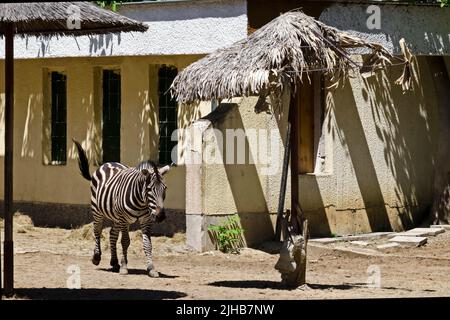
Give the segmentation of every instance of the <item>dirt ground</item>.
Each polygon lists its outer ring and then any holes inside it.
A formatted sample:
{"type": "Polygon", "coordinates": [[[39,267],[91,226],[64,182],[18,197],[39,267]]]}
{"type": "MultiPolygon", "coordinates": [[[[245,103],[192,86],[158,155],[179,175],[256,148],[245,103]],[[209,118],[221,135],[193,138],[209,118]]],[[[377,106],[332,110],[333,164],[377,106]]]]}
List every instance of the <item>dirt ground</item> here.
{"type": "Polygon", "coordinates": [[[92,227],[88,225],[80,229],[72,230],[33,227],[30,220],[24,216],[16,216],[15,221],[15,281],[16,293],[13,299],[330,299],[353,298],[404,297],[450,296],[450,231],[430,238],[427,245],[416,248],[395,248],[384,251],[377,250],[373,247],[361,248],[349,243],[341,243],[333,245],[322,245],[312,244],[308,247],[307,288],[290,290],[280,286],[280,274],[273,268],[278,258],[278,244],[266,243],[258,249],[243,249],[241,254],[224,254],[216,251],[204,253],[193,252],[186,247],[184,234],[176,234],[173,238],[153,237],[155,266],[161,273],[161,278],[149,278],[145,272],[145,263],[140,232],[131,232],[132,241],[129,252],[129,275],[120,275],[109,270],[108,229],[104,230],[103,254],[100,266],[93,266],[90,260],[94,244],[91,233],[92,227]],[[81,289],[67,289],[73,279],[69,270],[79,270],[81,289]],[[381,287],[369,287],[367,282],[373,283],[372,279],[379,270],[381,287]]]}

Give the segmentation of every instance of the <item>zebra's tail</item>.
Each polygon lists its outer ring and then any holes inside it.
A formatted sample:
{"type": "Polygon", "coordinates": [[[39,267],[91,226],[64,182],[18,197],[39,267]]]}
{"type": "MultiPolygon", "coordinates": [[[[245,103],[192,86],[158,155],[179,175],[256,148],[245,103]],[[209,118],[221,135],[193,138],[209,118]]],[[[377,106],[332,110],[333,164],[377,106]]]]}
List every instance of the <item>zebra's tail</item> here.
{"type": "Polygon", "coordinates": [[[91,176],[89,172],[89,163],[85,152],[80,144],[80,143],[73,139],[72,139],[74,143],[76,146],[78,154],[78,163],[81,174],[86,180],[91,181],[91,176]]]}

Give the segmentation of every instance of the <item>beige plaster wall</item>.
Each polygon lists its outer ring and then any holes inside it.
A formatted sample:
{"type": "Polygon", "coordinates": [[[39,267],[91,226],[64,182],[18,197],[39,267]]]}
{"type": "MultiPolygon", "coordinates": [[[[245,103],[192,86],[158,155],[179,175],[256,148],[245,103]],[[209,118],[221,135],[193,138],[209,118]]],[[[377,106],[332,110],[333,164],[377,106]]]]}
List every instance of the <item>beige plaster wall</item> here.
{"type": "MultiPolygon", "coordinates": [[[[183,56],[110,57],[100,58],[65,58],[16,60],[15,65],[15,94],[14,179],[14,199],[18,201],[75,204],[89,204],[89,184],[79,175],[74,147],[70,140],[74,138],[81,142],[87,150],[91,163],[91,173],[95,168],[94,164],[99,157],[99,142],[101,135],[100,115],[98,114],[99,104],[99,89],[94,70],[111,67],[119,68],[121,72],[121,162],[131,165],[135,165],[144,159],[157,159],[158,137],[157,64],[174,64],[179,70],[199,58],[199,56],[183,56]],[[68,157],[66,165],[44,165],[44,150],[47,146],[43,142],[44,70],[61,70],[67,74],[67,135],[68,157]]],[[[179,166],[167,175],[168,191],[166,201],[166,208],[185,210],[185,166],[179,166]]],[[[195,119],[210,111],[210,103],[203,104],[191,107],[179,106],[179,128],[185,127],[195,119]]],[[[0,159],[4,157],[4,79],[0,76],[0,159]]],[[[3,161],[0,161],[0,180],[3,180],[3,161]]],[[[0,186],[0,197],[3,197],[3,182],[0,186]]],[[[0,61],[0,71],[4,71],[4,63],[0,61]]]]}
{"type": "MultiPolygon", "coordinates": [[[[353,234],[377,231],[404,230],[420,223],[430,206],[432,198],[433,168],[437,129],[436,120],[439,97],[436,96],[426,57],[418,57],[414,67],[413,91],[403,94],[401,88],[393,83],[401,74],[401,66],[392,67],[366,78],[359,75],[352,77],[338,89],[326,89],[324,103],[324,120],[319,135],[320,165],[316,165],[315,173],[299,175],[299,197],[301,206],[310,222],[311,235],[318,236],[353,234]]],[[[260,175],[261,165],[244,165],[206,165],[201,168],[202,182],[200,191],[204,195],[193,200],[199,202],[199,206],[192,206],[192,213],[203,213],[206,222],[215,220],[208,217],[239,213],[246,232],[245,237],[253,242],[269,237],[274,227],[268,225],[272,219],[266,213],[276,213],[281,175],[267,176],[260,175]]],[[[213,123],[213,127],[223,131],[229,128],[285,128],[285,121],[280,127],[272,114],[255,114],[254,109],[256,98],[240,98],[238,106],[219,121],[213,123]]],[[[286,208],[290,207],[288,191],[286,203],[286,208]]],[[[285,98],[284,109],[289,100],[285,98]]],[[[252,151],[256,146],[249,144],[252,151]]],[[[214,141],[205,144],[218,143],[214,141]]]]}
{"type": "Polygon", "coordinates": [[[425,57],[418,57],[415,67],[414,91],[403,94],[400,87],[394,84],[401,71],[401,67],[392,67],[366,79],[358,75],[350,80],[341,88],[326,92],[325,119],[322,131],[325,141],[325,161],[329,170],[324,172],[310,175],[299,175],[299,195],[302,206],[310,220],[311,232],[316,235],[352,234],[377,231],[401,230],[419,224],[432,203],[433,166],[436,138],[436,120],[438,101],[425,57]]]}

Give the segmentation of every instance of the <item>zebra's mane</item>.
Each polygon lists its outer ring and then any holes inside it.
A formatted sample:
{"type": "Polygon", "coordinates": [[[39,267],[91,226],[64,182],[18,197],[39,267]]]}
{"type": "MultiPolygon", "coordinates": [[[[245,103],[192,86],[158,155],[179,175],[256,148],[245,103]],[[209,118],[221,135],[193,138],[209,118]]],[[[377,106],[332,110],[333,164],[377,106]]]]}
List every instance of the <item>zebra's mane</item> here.
{"type": "Polygon", "coordinates": [[[136,169],[140,170],[145,169],[149,170],[151,173],[152,171],[156,174],[156,178],[157,178],[159,182],[161,179],[157,165],[154,161],[150,160],[148,160],[142,162],[136,166],[136,169]]]}

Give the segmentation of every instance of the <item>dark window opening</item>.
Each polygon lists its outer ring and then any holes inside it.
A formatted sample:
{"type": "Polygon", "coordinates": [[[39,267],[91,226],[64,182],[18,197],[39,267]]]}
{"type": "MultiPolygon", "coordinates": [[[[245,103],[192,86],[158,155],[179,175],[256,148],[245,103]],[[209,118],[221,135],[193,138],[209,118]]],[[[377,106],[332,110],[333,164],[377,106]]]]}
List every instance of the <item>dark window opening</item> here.
{"type": "MultiPolygon", "coordinates": [[[[177,141],[172,141],[171,138],[173,131],[177,129],[177,104],[176,99],[172,98],[168,90],[177,74],[177,67],[164,65],[159,68],[158,77],[159,113],[159,163],[163,165],[172,163],[171,153],[173,148],[177,145],[177,141]]],[[[172,160],[176,163],[176,158],[172,160]]]]}
{"type": "Polygon", "coordinates": [[[66,164],[67,157],[66,154],[66,145],[67,115],[66,76],[65,74],[58,72],[51,72],[51,161],[55,164],[66,164]]]}
{"type": "Polygon", "coordinates": [[[103,159],[103,163],[110,162],[120,162],[120,138],[121,116],[121,79],[119,70],[103,70],[103,116],[102,139],[103,159]]]}

